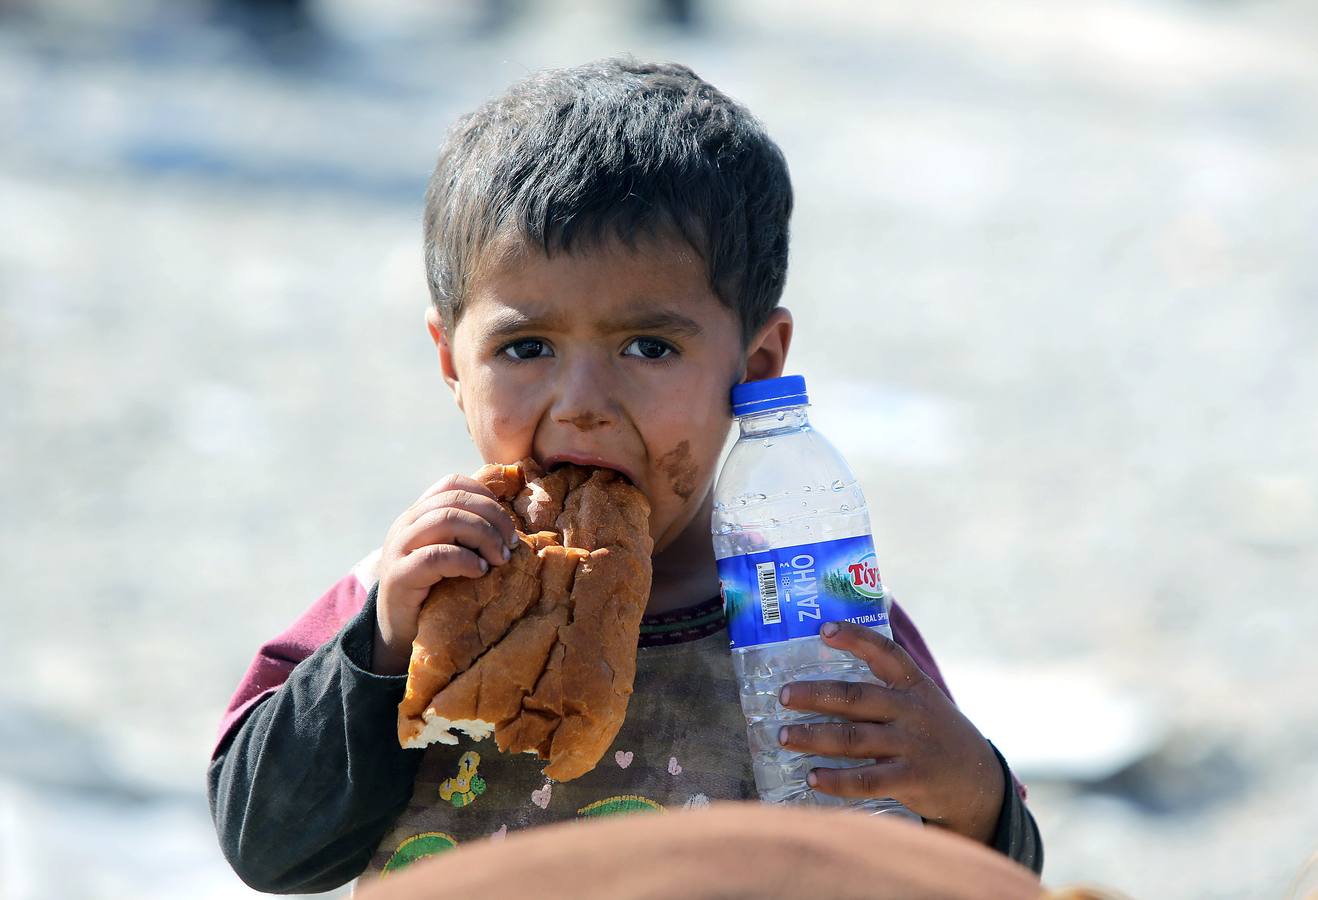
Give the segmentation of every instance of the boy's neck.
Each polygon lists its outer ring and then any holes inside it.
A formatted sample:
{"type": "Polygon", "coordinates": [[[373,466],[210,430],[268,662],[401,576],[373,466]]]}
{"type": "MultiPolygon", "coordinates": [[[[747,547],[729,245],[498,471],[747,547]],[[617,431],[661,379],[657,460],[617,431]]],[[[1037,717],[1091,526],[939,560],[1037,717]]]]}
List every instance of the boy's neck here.
{"type": "Polygon", "coordinates": [[[650,597],[645,614],[657,614],[696,605],[719,595],[719,584],[711,536],[709,530],[712,512],[712,491],[710,491],[691,521],[671,544],[653,557],[653,577],[650,597]]]}

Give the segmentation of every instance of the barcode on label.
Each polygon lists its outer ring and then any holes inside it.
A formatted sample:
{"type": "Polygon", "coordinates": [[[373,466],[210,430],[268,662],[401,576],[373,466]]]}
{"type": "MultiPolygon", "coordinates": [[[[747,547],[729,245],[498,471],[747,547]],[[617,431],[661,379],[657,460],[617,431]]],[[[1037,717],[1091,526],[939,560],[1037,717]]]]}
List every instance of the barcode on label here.
{"type": "Polygon", "coordinates": [[[781,623],[781,618],[775,562],[763,562],[756,565],[758,583],[761,605],[762,620],[764,625],[774,625],[781,623]]]}

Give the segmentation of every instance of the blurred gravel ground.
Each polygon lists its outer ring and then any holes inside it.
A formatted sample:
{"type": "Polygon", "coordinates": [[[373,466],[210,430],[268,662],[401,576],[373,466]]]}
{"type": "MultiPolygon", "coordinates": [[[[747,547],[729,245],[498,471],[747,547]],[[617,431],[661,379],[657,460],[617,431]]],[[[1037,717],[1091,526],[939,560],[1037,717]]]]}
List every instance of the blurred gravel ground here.
{"type": "Polygon", "coordinates": [[[343,0],[321,7],[338,36],[291,68],[260,62],[227,33],[171,23],[110,28],[78,3],[65,31],[14,20],[0,29],[0,563],[10,589],[0,596],[10,674],[0,681],[0,889],[15,899],[248,895],[213,849],[201,783],[218,715],[253,652],[381,540],[393,517],[438,475],[479,464],[438,377],[423,326],[419,193],[451,118],[529,70],[623,51],[685,61],[757,112],[788,153],[799,197],[787,304],[799,318],[792,367],[810,376],[818,426],[842,444],[868,489],[887,578],[949,668],[990,665],[1020,675],[1077,665],[1154,710],[1162,738],[1152,757],[1098,785],[1026,776],[1047,846],[1049,882],[1094,881],[1143,897],[1280,897],[1318,843],[1318,255],[1318,13],[1304,1],[882,4],[711,3],[702,28],[686,33],[645,24],[640,8],[578,2],[530,9],[509,30],[480,33],[454,12],[394,2],[383,15],[343,0]]]}

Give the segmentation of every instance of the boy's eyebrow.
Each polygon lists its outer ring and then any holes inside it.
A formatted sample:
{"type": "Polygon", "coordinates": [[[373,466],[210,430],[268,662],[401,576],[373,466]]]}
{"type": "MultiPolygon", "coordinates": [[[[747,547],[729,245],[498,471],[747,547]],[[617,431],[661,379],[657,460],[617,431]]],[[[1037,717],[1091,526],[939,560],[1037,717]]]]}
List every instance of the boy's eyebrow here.
{"type": "Polygon", "coordinates": [[[554,330],[558,325],[561,317],[539,317],[529,316],[515,309],[504,309],[493,316],[483,329],[488,337],[496,339],[531,330],[554,330]]]}
{"type": "MultiPolygon", "coordinates": [[[[692,337],[703,333],[703,328],[696,320],[674,311],[658,309],[641,311],[635,315],[598,322],[598,330],[604,333],[635,332],[653,331],[678,336],[692,337]]],[[[522,332],[541,330],[551,331],[563,329],[565,317],[557,314],[542,317],[528,315],[515,309],[505,309],[496,314],[489,320],[484,329],[488,337],[496,339],[522,332]]]]}
{"type": "Polygon", "coordinates": [[[600,330],[607,333],[624,332],[640,332],[651,331],[689,337],[701,334],[703,329],[696,320],[671,310],[654,309],[641,312],[634,316],[600,322],[600,330]]]}

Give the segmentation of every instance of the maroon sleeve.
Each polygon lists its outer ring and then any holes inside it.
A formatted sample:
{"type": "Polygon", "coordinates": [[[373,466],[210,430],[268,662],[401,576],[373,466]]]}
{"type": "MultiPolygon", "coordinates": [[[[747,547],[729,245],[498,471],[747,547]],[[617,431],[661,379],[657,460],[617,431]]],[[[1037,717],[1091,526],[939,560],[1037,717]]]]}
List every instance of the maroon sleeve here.
{"type": "MultiPolygon", "coordinates": [[[[946,696],[955,701],[939,670],[930,650],[913,622],[903,609],[893,600],[889,612],[889,619],[894,641],[904,649],[922,671],[939,686],[946,696]]],[[[1027,789],[1012,772],[1012,781],[1020,798],[1023,802],[1027,797],[1027,789]]]]}
{"type": "Polygon", "coordinates": [[[901,606],[895,600],[890,604],[889,619],[894,641],[902,647],[924,673],[937,684],[944,694],[955,701],[940,672],[930,650],[913,622],[901,606]]]}
{"type": "Polygon", "coordinates": [[[293,668],[334,637],[342,627],[361,610],[369,591],[355,571],[340,580],[299,617],[289,628],[263,645],[258,652],[230,701],[220,725],[212,756],[218,753],[252,708],[282,685],[293,668]]]}

